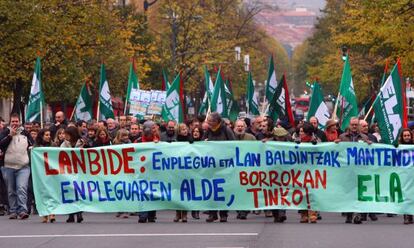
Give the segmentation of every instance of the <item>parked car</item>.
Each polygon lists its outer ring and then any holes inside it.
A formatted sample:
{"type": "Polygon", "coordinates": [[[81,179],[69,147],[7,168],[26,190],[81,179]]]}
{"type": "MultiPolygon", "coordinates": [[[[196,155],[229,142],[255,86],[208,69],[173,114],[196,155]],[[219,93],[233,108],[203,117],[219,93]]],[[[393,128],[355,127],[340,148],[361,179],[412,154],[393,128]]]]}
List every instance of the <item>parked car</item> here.
{"type": "Polygon", "coordinates": [[[295,110],[297,111],[299,109],[303,111],[304,112],[308,112],[310,102],[310,98],[308,97],[299,97],[295,99],[295,110]]]}

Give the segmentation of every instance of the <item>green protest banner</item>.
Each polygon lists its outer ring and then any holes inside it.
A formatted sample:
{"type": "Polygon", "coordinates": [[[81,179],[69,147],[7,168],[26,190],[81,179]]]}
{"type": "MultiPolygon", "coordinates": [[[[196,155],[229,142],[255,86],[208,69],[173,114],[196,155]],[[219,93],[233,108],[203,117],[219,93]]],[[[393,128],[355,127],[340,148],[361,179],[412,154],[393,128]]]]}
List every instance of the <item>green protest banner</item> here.
{"type": "Polygon", "coordinates": [[[64,214],[81,211],[96,212],[129,212],[170,209],[205,210],[305,209],[335,212],[376,212],[406,214],[414,214],[414,168],[414,146],[401,146],[397,148],[389,145],[357,143],[323,143],[318,145],[289,143],[285,142],[230,141],[228,142],[170,143],[149,143],[122,145],[88,149],[35,148],[32,153],[32,170],[37,209],[40,215],[57,214],[64,214]]]}

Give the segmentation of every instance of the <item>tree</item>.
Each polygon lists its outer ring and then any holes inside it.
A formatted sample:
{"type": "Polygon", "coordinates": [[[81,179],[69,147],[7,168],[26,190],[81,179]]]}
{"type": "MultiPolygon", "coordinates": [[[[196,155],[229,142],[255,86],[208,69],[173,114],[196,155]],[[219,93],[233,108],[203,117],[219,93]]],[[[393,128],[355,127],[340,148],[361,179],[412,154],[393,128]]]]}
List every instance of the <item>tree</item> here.
{"type": "Polygon", "coordinates": [[[318,77],[327,92],[336,94],[340,80],[341,56],[341,49],[345,48],[349,53],[355,87],[358,89],[357,94],[359,101],[372,94],[372,90],[378,89],[386,61],[394,62],[397,57],[401,58],[404,75],[412,75],[414,71],[414,52],[412,48],[414,41],[414,4],[408,0],[402,0],[390,1],[386,0],[372,1],[364,1],[352,0],[348,1],[334,0],[328,0],[322,16],[318,21],[313,36],[308,39],[306,46],[308,46],[305,52],[298,50],[295,67],[302,69],[295,72],[301,77],[306,74],[306,78],[318,77]]]}
{"type": "Polygon", "coordinates": [[[44,83],[44,88],[47,102],[60,101],[74,103],[85,78],[92,78],[95,85],[97,85],[99,74],[99,65],[104,61],[108,69],[108,78],[113,95],[124,95],[128,69],[128,62],[133,55],[137,56],[137,67],[142,79],[145,79],[146,75],[150,70],[149,63],[157,59],[151,53],[154,48],[148,33],[140,32],[144,28],[145,21],[142,16],[130,10],[130,15],[125,16],[123,12],[110,1],[100,1],[96,0],[84,1],[42,0],[44,1],[1,1],[0,6],[0,67],[2,86],[0,94],[5,95],[17,84],[22,84],[24,88],[23,96],[26,96],[30,85],[30,79],[36,53],[39,52],[42,59],[44,83]]]}

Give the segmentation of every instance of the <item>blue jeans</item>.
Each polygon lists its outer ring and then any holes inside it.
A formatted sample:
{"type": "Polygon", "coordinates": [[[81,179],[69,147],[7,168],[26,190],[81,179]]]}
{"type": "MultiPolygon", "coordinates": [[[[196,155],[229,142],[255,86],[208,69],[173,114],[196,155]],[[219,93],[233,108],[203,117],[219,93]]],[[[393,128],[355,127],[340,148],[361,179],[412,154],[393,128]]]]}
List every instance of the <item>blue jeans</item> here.
{"type": "Polygon", "coordinates": [[[1,167],[2,174],[7,188],[8,197],[9,205],[9,212],[12,213],[19,214],[23,212],[28,214],[27,203],[27,195],[29,179],[30,174],[30,170],[29,166],[25,166],[18,170],[14,169],[5,167],[1,167]]]}

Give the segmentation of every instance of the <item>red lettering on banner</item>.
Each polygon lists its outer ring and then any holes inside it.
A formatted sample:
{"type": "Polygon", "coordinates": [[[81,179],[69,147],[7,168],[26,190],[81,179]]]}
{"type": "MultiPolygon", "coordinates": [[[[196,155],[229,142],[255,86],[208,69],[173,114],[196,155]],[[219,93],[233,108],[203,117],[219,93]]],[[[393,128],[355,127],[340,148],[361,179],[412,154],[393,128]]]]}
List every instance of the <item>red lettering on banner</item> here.
{"type": "Polygon", "coordinates": [[[292,169],[291,171],[292,177],[292,187],[296,187],[297,184],[297,187],[302,187],[302,183],[298,180],[300,175],[301,175],[301,170],[298,170],[295,174],[295,170],[292,169]]]}
{"type": "Polygon", "coordinates": [[[116,175],[117,174],[121,171],[122,167],[122,159],[120,155],[114,150],[112,149],[108,149],[107,151],[110,163],[110,172],[112,175],[116,175]],[[118,164],[116,169],[114,166],[114,156],[112,155],[115,155],[118,161],[118,164]]]}
{"type": "Polygon", "coordinates": [[[60,151],[59,154],[59,174],[65,174],[65,167],[66,167],[68,175],[72,173],[72,169],[71,162],[69,155],[64,151],[60,151]]]}
{"type": "Polygon", "coordinates": [[[292,196],[292,203],[297,206],[302,202],[303,198],[303,194],[301,190],[296,189],[296,190],[293,191],[292,196]],[[300,199],[295,199],[297,198],[296,196],[300,197],[298,198],[300,199]]]}
{"type": "Polygon", "coordinates": [[[269,199],[270,204],[268,205],[272,206],[274,205],[277,206],[278,204],[278,190],[276,189],[274,189],[272,193],[272,190],[268,190],[269,199]]]}
{"type": "Polygon", "coordinates": [[[258,203],[258,192],[262,189],[260,188],[250,188],[252,189],[247,189],[247,192],[253,192],[254,205],[256,209],[257,208],[259,204],[258,203]]]}
{"type": "MultiPolygon", "coordinates": [[[[102,149],[101,152],[101,156],[103,163],[104,175],[108,175],[108,169],[106,165],[106,161],[105,150],[102,149]]],[[[99,174],[99,172],[101,169],[101,168],[98,169],[100,170],[96,173],[99,174]]]]}
{"type": "Polygon", "coordinates": [[[133,174],[135,173],[135,169],[129,167],[129,162],[132,161],[133,161],[133,157],[128,155],[128,153],[133,152],[135,152],[135,149],[132,147],[128,148],[126,148],[122,149],[122,153],[124,162],[124,173],[127,174],[133,174]]]}
{"type": "Polygon", "coordinates": [[[98,151],[97,151],[93,149],[88,149],[87,151],[89,162],[89,168],[91,175],[95,175],[99,173],[100,168],[99,159],[99,155],[98,151]],[[92,154],[95,155],[94,159],[91,158],[92,154]],[[96,169],[94,171],[93,166],[94,164],[96,167],[96,169]]]}
{"type": "Polygon", "coordinates": [[[81,149],[80,156],[81,154],[81,159],[78,158],[75,152],[76,151],[71,151],[72,162],[73,166],[73,170],[76,175],[78,172],[78,164],[81,169],[83,173],[86,173],[86,168],[85,157],[83,152],[81,149]]]}
{"type": "Polygon", "coordinates": [[[242,185],[246,185],[250,182],[249,181],[247,178],[247,172],[243,171],[242,170],[239,174],[240,184],[242,185]]]}
{"type": "Polygon", "coordinates": [[[52,169],[49,165],[49,154],[45,151],[43,155],[44,159],[45,175],[72,174],[77,174],[81,173],[84,174],[97,175],[102,173],[106,175],[110,174],[117,175],[121,173],[130,174],[135,174],[135,170],[130,164],[134,159],[133,154],[135,150],[132,146],[127,148],[123,148],[120,152],[114,149],[102,149],[99,151],[95,149],[80,149],[79,152],[73,151],[59,151],[58,156],[58,161],[59,169],[52,169]]]}
{"type": "Polygon", "coordinates": [[[310,184],[310,188],[314,188],[314,180],[310,171],[308,170],[306,170],[304,177],[303,186],[305,187],[309,187],[308,184],[310,184]]]}
{"type": "Polygon", "coordinates": [[[46,175],[55,175],[59,174],[59,171],[56,169],[50,169],[49,165],[48,154],[47,152],[44,152],[44,164],[46,175]]]}
{"type": "Polygon", "coordinates": [[[277,185],[277,186],[281,186],[280,182],[277,181],[278,177],[278,172],[276,171],[271,171],[270,170],[269,175],[270,186],[277,185]]]}
{"type": "Polygon", "coordinates": [[[289,191],[289,188],[286,188],[285,190],[282,188],[280,188],[280,189],[281,205],[285,205],[290,206],[290,202],[286,199],[288,195],[289,191]]]}
{"type": "Polygon", "coordinates": [[[321,185],[324,189],[326,189],[326,181],[327,179],[326,170],[323,170],[323,175],[321,175],[319,170],[317,170],[315,171],[316,183],[316,188],[319,188],[319,181],[321,185]]]}

